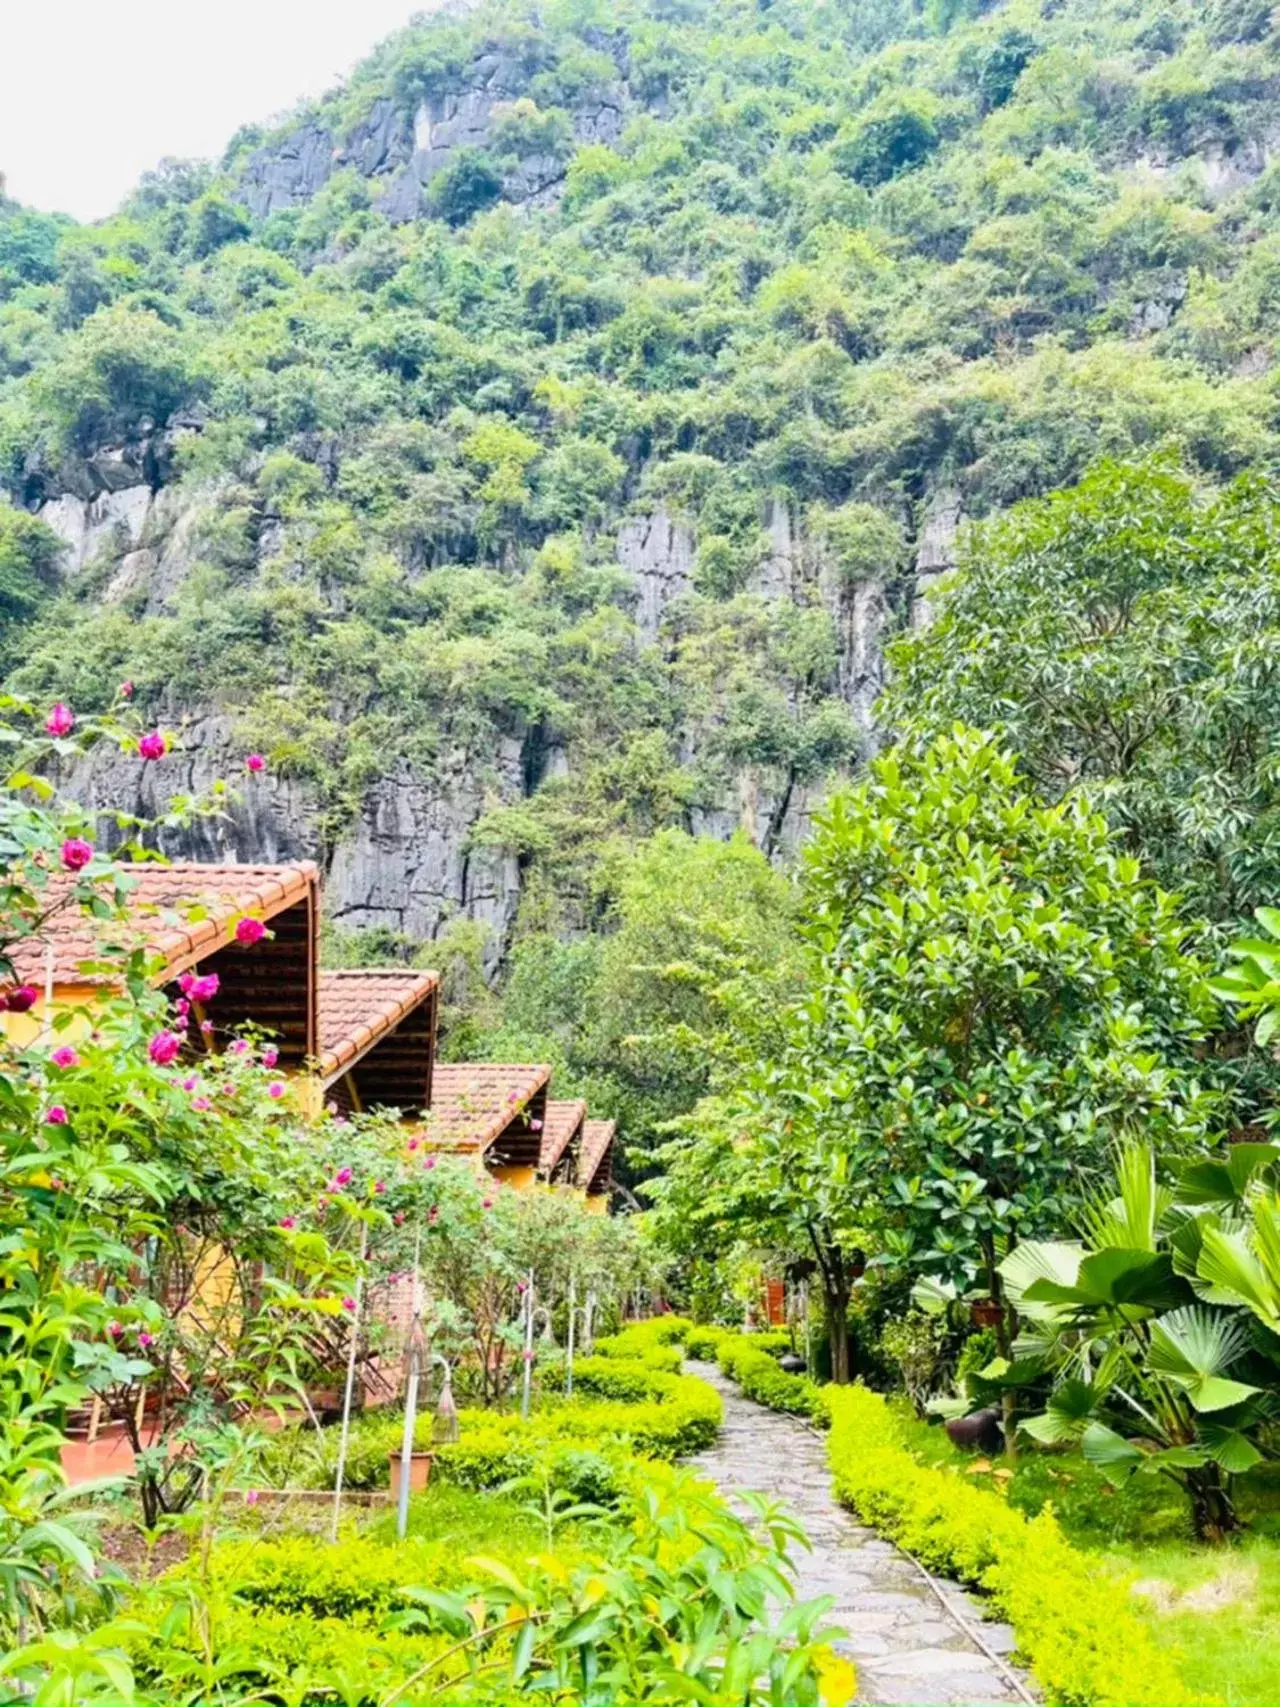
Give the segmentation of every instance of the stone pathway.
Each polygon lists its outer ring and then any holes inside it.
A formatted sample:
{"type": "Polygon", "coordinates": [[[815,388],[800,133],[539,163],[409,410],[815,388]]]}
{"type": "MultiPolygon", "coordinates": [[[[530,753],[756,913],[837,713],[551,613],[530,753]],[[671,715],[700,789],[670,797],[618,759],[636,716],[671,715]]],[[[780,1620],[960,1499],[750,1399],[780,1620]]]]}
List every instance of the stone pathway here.
{"type": "Polygon", "coordinates": [[[712,1364],[688,1366],[724,1396],[724,1426],[716,1446],[690,1462],[725,1492],[755,1491],[784,1501],[804,1526],[813,1548],[797,1558],[796,1589],[799,1598],[834,1595],[830,1621],[848,1630],[848,1639],[838,1644],[856,1662],[859,1701],[918,1707],[984,1707],[1023,1700],[1007,1676],[966,1633],[956,1614],[971,1626],[980,1625],[984,1643],[1001,1656],[1013,1650],[1013,1634],[1008,1625],[984,1622],[979,1603],[958,1585],[939,1581],[942,1603],[911,1560],[853,1519],[833,1498],[824,1442],[799,1421],[767,1410],[743,1398],[712,1364]]]}

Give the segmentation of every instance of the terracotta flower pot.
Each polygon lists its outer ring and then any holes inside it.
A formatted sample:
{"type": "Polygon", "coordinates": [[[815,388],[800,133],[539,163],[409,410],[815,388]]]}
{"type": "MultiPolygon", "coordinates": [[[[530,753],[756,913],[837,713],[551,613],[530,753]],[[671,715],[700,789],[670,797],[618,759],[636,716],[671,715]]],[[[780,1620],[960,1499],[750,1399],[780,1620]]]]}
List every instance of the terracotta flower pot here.
{"type": "Polygon", "coordinates": [[[1003,1307],[997,1300],[987,1299],[971,1303],[971,1319],[974,1325],[980,1328],[996,1328],[1003,1318],[1003,1307]]]}
{"type": "MultiPolygon", "coordinates": [[[[421,1493],[428,1486],[434,1454],[426,1451],[414,1451],[410,1456],[409,1483],[410,1493],[421,1493]]],[[[398,1500],[400,1491],[402,1460],[400,1450],[389,1453],[391,1494],[394,1500],[398,1500]]]]}

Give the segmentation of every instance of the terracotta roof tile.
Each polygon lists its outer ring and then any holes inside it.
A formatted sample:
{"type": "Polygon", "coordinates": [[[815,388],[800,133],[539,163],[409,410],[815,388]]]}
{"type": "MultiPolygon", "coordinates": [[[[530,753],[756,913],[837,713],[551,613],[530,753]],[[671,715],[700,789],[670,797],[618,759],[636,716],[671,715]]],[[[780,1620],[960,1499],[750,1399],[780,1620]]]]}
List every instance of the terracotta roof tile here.
{"type": "Polygon", "coordinates": [[[526,1105],[550,1079],[552,1067],[541,1064],[437,1063],[433,1074],[431,1107],[425,1129],[427,1143],[442,1150],[465,1154],[483,1154],[510,1125],[519,1121],[526,1105]]]}
{"type": "Polygon", "coordinates": [[[390,1032],[437,989],[439,981],[437,973],[393,969],[323,970],[318,981],[320,1072],[327,1079],[345,1070],[390,1032]]]}
{"type": "Polygon", "coordinates": [[[539,1168],[544,1173],[550,1172],[560,1160],[581,1128],[586,1114],[586,1101],[547,1101],[542,1134],[539,1168]]]}
{"type": "MultiPolygon", "coordinates": [[[[133,881],[126,923],[108,929],[111,939],[130,949],[142,944],[164,960],[156,981],[165,981],[194,960],[215,951],[231,939],[237,918],[248,912],[267,921],[318,887],[318,868],[310,861],[279,865],[139,864],[120,867],[133,881]],[[194,907],[203,911],[199,920],[188,917],[194,907]]],[[[14,944],[9,953],[19,979],[42,985],[47,974],[47,952],[51,948],[54,985],[75,985],[93,981],[80,964],[100,957],[100,937],[73,898],[74,879],[57,873],[42,893],[52,911],[37,933],[14,944]]]]}
{"type": "Polygon", "coordinates": [[[577,1183],[585,1189],[589,1189],[596,1175],[606,1160],[616,1132],[616,1120],[589,1120],[585,1122],[577,1183]]]}

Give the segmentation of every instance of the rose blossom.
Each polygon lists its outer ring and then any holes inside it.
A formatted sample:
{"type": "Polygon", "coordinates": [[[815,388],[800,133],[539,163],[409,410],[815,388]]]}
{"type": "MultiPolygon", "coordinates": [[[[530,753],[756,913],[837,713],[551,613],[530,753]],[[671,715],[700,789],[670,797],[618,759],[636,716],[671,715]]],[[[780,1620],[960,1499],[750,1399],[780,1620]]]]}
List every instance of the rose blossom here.
{"type": "Polygon", "coordinates": [[[181,1039],[172,1031],[162,1030],[151,1039],[148,1048],[149,1055],[152,1062],[161,1067],[170,1065],[181,1050],[181,1039]]]}
{"type": "Polygon", "coordinates": [[[249,1046],[246,1040],[237,1037],[230,1046],[231,1053],[238,1055],[245,1054],[248,1050],[249,1046]]]}
{"type": "Polygon", "coordinates": [[[193,1098],[192,1105],[193,1110],[200,1112],[207,1112],[211,1106],[210,1100],[204,1096],[193,1098]]]}
{"type": "Polygon", "coordinates": [[[121,697],[127,700],[132,698],[135,690],[135,686],[132,680],[126,680],[120,684],[118,691],[121,697]]]}
{"type": "Polygon", "coordinates": [[[93,858],[93,847],[87,840],[77,837],[65,839],[61,848],[61,863],[68,872],[77,872],[84,868],[93,858]]]}
{"type": "Polygon", "coordinates": [[[349,1312],[354,1313],[356,1306],[356,1302],[354,1297],[348,1296],[343,1298],[342,1303],[342,1308],[349,1312]]]}
{"type": "Polygon", "coordinates": [[[296,1218],[292,1216],[286,1216],[281,1218],[278,1224],[281,1229],[286,1230],[293,1230],[297,1227],[296,1218]]]}
{"type": "Polygon", "coordinates": [[[273,1081],[268,1087],[268,1094],[271,1098],[276,1099],[283,1097],[285,1091],[285,1087],[283,1083],[279,1081],[273,1081]]]}
{"type": "Polygon", "coordinates": [[[71,1068],[79,1065],[79,1058],[75,1050],[69,1046],[64,1045],[53,1052],[50,1058],[53,1065],[61,1069],[71,1068]]]}
{"type": "Polygon", "coordinates": [[[247,769],[253,773],[260,773],[266,768],[265,758],[260,754],[255,752],[247,755],[245,762],[247,769]]]}
{"type": "Polygon", "coordinates": [[[138,744],[139,756],[145,761],[158,760],[164,757],[168,749],[166,737],[159,730],[149,732],[140,738],[138,744]]]}
{"type": "Polygon", "coordinates": [[[64,702],[57,702],[50,711],[46,719],[45,728],[49,735],[57,738],[67,736],[75,728],[75,716],[64,702]]]}
{"type": "Polygon", "coordinates": [[[208,1036],[213,1032],[214,1027],[211,1021],[206,1019],[200,1023],[200,1030],[202,1034],[208,1036]]]}
{"type": "Polygon", "coordinates": [[[61,1105],[55,1104],[50,1107],[44,1117],[45,1124],[53,1125],[65,1125],[68,1120],[67,1110],[61,1105]]]}
{"type": "Polygon", "coordinates": [[[142,1329],[137,1336],[139,1345],[145,1349],[151,1346],[154,1342],[154,1337],[148,1332],[142,1329]]]}
{"type": "Polygon", "coordinates": [[[334,1175],[334,1186],[339,1188],[344,1187],[349,1184],[352,1178],[352,1169],[348,1166],[344,1166],[334,1175]]]}
{"type": "Polygon", "coordinates": [[[262,1058],[262,1064],[267,1068],[272,1068],[276,1066],[279,1058],[279,1053],[277,1048],[273,1046],[269,1046],[263,1051],[262,1058]]]}
{"type": "Polygon", "coordinates": [[[29,1011],[39,999],[39,991],[32,985],[20,985],[8,993],[5,999],[5,1006],[10,1012],[21,1013],[29,1011]]]}
{"type": "Polygon", "coordinates": [[[193,979],[187,993],[193,1002],[206,1002],[213,999],[217,995],[219,987],[219,977],[217,973],[210,973],[193,979]]]}
{"type": "Polygon", "coordinates": [[[386,1190],[385,1182],[381,1180],[377,1180],[374,1185],[374,1190],[375,1194],[384,1194],[386,1190]]]}
{"type": "Polygon", "coordinates": [[[235,931],[235,938],[238,943],[244,946],[253,946],[260,942],[266,934],[266,928],[261,920],[247,916],[241,918],[237,923],[235,931]]]}
{"type": "Polygon", "coordinates": [[[123,1326],[117,1321],[112,1320],[107,1326],[107,1332],[110,1337],[114,1339],[121,1337],[124,1331],[123,1326]]]}

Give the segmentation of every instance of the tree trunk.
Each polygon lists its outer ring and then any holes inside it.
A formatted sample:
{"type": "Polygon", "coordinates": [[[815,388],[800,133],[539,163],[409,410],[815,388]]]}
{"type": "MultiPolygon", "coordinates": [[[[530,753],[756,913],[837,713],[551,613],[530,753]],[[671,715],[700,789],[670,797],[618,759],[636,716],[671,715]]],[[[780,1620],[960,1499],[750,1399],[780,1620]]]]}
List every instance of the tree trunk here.
{"type": "Polygon", "coordinates": [[[841,1269],[833,1267],[824,1271],[824,1308],[830,1351],[832,1383],[839,1385],[849,1384],[851,1376],[847,1322],[847,1309],[849,1298],[849,1284],[841,1269]]]}
{"type": "Polygon", "coordinates": [[[1215,1463],[1187,1472],[1186,1487],[1192,1502],[1194,1527],[1198,1538],[1210,1544],[1219,1544],[1240,1527],[1228,1485],[1224,1482],[1220,1468],[1215,1463]]]}

